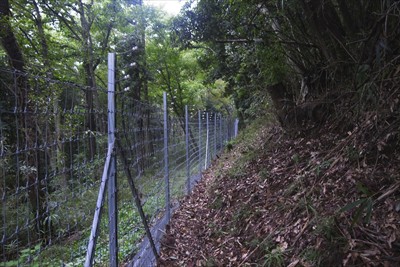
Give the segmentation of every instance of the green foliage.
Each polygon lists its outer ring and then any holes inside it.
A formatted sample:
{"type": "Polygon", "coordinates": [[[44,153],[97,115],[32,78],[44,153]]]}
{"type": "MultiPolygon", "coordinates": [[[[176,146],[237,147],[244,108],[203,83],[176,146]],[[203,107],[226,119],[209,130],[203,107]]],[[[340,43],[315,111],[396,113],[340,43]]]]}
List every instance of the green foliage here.
{"type": "Polygon", "coordinates": [[[300,255],[302,259],[303,259],[312,266],[321,266],[321,263],[323,255],[321,255],[321,252],[314,248],[307,248],[303,251],[302,251],[300,255]]]}
{"type": "Polygon", "coordinates": [[[212,81],[222,80],[226,82],[225,94],[231,96],[239,113],[240,119],[254,118],[265,113],[269,106],[269,101],[265,90],[268,85],[283,81],[287,75],[288,68],[286,62],[283,47],[277,40],[275,36],[267,33],[269,27],[268,22],[256,9],[256,5],[248,5],[241,1],[214,1],[202,0],[195,6],[188,6],[181,17],[174,20],[174,26],[176,37],[179,43],[185,47],[206,47],[205,53],[199,59],[200,66],[208,73],[207,80],[212,81]]]}
{"type": "Polygon", "coordinates": [[[315,168],[315,174],[319,177],[323,172],[324,171],[328,169],[331,164],[331,161],[329,160],[325,161],[324,161],[318,164],[315,168]]]}
{"type": "Polygon", "coordinates": [[[173,100],[171,106],[175,114],[182,116],[185,104],[198,109],[218,110],[219,112],[232,113],[231,103],[230,99],[224,95],[225,82],[220,80],[207,84],[205,81],[205,71],[201,69],[197,59],[203,57],[205,50],[200,48],[189,50],[182,50],[177,47],[171,39],[169,22],[157,21],[156,20],[149,35],[154,37],[147,42],[147,60],[150,78],[149,83],[149,98],[158,103],[162,98],[162,92],[166,91],[173,100]]]}
{"type": "Polygon", "coordinates": [[[279,1],[274,4],[267,1],[256,0],[251,2],[224,0],[220,1],[200,0],[186,5],[180,17],[176,18],[173,23],[175,42],[180,44],[183,48],[206,47],[206,52],[199,59],[200,65],[206,72],[207,81],[222,79],[227,83],[226,93],[232,96],[242,122],[251,119],[270,108],[266,90],[269,85],[283,83],[288,90],[284,100],[298,104],[327,97],[332,91],[342,95],[345,90],[357,93],[352,101],[356,104],[352,112],[356,113],[354,119],[358,118],[360,112],[380,104],[378,94],[383,91],[380,81],[385,80],[396,71],[393,62],[397,62],[399,45],[397,32],[398,24],[396,20],[398,13],[396,1],[373,2],[325,1],[279,1]],[[382,19],[386,20],[385,27],[380,27],[382,19]]]}
{"type": "Polygon", "coordinates": [[[321,218],[316,225],[316,230],[315,230],[317,234],[321,235],[328,240],[328,241],[333,242],[340,237],[335,222],[335,218],[332,216],[324,218],[321,218]]]}
{"type": "Polygon", "coordinates": [[[212,209],[216,209],[217,210],[222,208],[225,204],[224,205],[223,197],[221,196],[216,196],[210,206],[212,209]]]}
{"type": "Polygon", "coordinates": [[[374,194],[366,187],[361,183],[357,183],[357,188],[359,192],[363,195],[363,197],[353,202],[347,204],[339,210],[340,213],[347,212],[352,210],[355,209],[354,215],[353,216],[352,225],[356,224],[363,218],[363,222],[367,224],[370,222],[372,214],[373,206],[374,203],[373,198],[374,194]]]}
{"type": "Polygon", "coordinates": [[[233,149],[234,145],[232,141],[228,141],[230,142],[227,142],[225,146],[228,152],[229,152],[233,149]]]}
{"type": "Polygon", "coordinates": [[[242,205],[233,215],[233,222],[236,223],[243,223],[246,219],[247,218],[254,212],[252,209],[252,207],[246,205],[242,205]]]}
{"type": "Polygon", "coordinates": [[[267,251],[267,252],[264,257],[262,266],[265,267],[280,267],[285,265],[284,258],[284,254],[282,249],[278,247],[271,250],[272,251],[267,251]]]}
{"type": "Polygon", "coordinates": [[[294,181],[290,183],[286,189],[284,191],[284,195],[286,196],[290,196],[300,192],[303,190],[304,190],[304,179],[306,179],[302,176],[298,176],[294,181]]]}
{"type": "Polygon", "coordinates": [[[298,154],[297,153],[293,155],[292,158],[291,158],[295,165],[296,165],[300,162],[300,158],[298,154]]]}
{"type": "Polygon", "coordinates": [[[205,265],[206,267],[210,267],[217,266],[217,263],[215,259],[206,259],[205,265]]]}
{"type": "Polygon", "coordinates": [[[3,264],[4,267],[12,267],[27,266],[38,267],[40,266],[37,260],[41,248],[40,243],[32,248],[27,248],[20,251],[19,259],[5,262],[3,264]]]}
{"type": "Polygon", "coordinates": [[[364,218],[364,223],[369,223],[371,218],[372,213],[373,201],[371,197],[365,197],[367,198],[362,198],[351,203],[349,203],[340,209],[340,212],[346,212],[356,208],[352,222],[353,225],[359,222],[361,218],[365,217],[364,218]]]}
{"type": "Polygon", "coordinates": [[[269,171],[267,168],[262,168],[259,173],[260,177],[265,180],[269,179],[270,176],[269,171]]]}
{"type": "Polygon", "coordinates": [[[249,240],[247,245],[252,249],[260,248],[263,252],[271,250],[273,248],[274,242],[270,235],[268,236],[263,239],[261,237],[257,237],[253,239],[249,240]]]}
{"type": "MultiPolygon", "coordinates": [[[[120,206],[126,207],[128,208],[121,209],[118,214],[119,230],[119,255],[118,255],[120,259],[125,259],[129,260],[128,257],[132,255],[135,251],[135,247],[133,245],[138,243],[144,235],[144,229],[136,227],[139,225],[142,225],[139,215],[132,201],[128,202],[129,201],[120,203],[120,206]]],[[[155,209],[153,208],[147,209],[148,205],[145,209],[145,214],[150,214],[154,213],[155,209]],[[147,213],[151,211],[153,213],[147,213]]]]}
{"type": "MultiPolygon", "coordinates": [[[[49,247],[42,251],[39,256],[39,261],[41,264],[41,266],[58,266],[71,261],[71,257],[75,257],[77,258],[82,255],[80,255],[74,254],[74,250],[77,244],[69,243],[67,246],[65,245],[56,244],[49,247]]],[[[80,265],[76,265],[74,266],[78,266],[80,265]]]]}
{"type": "Polygon", "coordinates": [[[350,161],[358,161],[358,160],[360,156],[360,154],[355,147],[347,146],[346,148],[346,152],[347,156],[350,161]]]}

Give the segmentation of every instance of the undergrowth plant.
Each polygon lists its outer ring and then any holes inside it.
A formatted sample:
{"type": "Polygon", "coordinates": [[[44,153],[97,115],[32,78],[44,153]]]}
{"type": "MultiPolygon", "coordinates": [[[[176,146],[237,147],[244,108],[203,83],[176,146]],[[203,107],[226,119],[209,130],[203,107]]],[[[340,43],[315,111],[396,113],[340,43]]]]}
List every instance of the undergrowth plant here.
{"type": "Polygon", "coordinates": [[[339,210],[340,213],[347,212],[352,210],[355,209],[354,214],[353,212],[352,225],[358,224],[357,223],[362,219],[365,224],[369,223],[371,219],[373,207],[373,202],[374,204],[373,197],[375,195],[362,184],[358,182],[357,187],[358,191],[362,194],[361,198],[353,202],[349,203],[343,207],[339,210]]]}
{"type": "Polygon", "coordinates": [[[284,253],[282,249],[278,247],[271,250],[272,251],[267,251],[263,259],[263,263],[262,266],[265,267],[280,267],[285,265],[284,257],[284,253]]]}
{"type": "Polygon", "coordinates": [[[300,253],[300,257],[308,264],[312,266],[316,266],[317,267],[321,266],[321,261],[323,256],[319,250],[315,248],[311,247],[308,247],[300,253]]]}
{"type": "Polygon", "coordinates": [[[40,243],[32,248],[26,248],[21,250],[18,259],[5,262],[4,262],[2,266],[7,267],[15,267],[24,266],[39,267],[40,265],[38,261],[38,256],[40,252],[41,247],[40,243]]]}

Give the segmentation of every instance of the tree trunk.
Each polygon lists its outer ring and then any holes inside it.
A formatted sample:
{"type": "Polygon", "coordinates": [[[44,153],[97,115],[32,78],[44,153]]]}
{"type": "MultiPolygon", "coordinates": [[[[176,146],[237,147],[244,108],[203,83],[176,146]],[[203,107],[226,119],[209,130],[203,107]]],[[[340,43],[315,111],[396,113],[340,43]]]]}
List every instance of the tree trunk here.
{"type": "Polygon", "coordinates": [[[8,0],[2,0],[0,3],[0,18],[1,32],[0,30],[1,43],[6,52],[8,56],[10,61],[10,65],[15,69],[22,72],[24,69],[24,61],[23,56],[18,43],[11,27],[10,21],[9,19],[11,15],[10,8],[8,0]]]}
{"type": "Polygon", "coordinates": [[[85,125],[88,130],[88,155],[90,160],[93,160],[96,154],[96,139],[94,134],[97,130],[96,125],[96,120],[94,111],[95,109],[95,94],[96,82],[94,70],[93,49],[91,37],[90,32],[90,26],[89,22],[86,17],[85,7],[83,2],[80,0],[79,3],[79,7],[81,26],[82,31],[81,33],[82,37],[83,55],[83,65],[85,73],[85,82],[88,87],[85,92],[86,108],[86,120],[85,125]]]}
{"type": "MultiPolygon", "coordinates": [[[[137,62],[137,67],[133,69],[133,79],[135,83],[133,90],[133,98],[136,102],[141,100],[148,101],[148,80],[147,69],[146,50],[145,31],[146,25],[143,6],[143,1],[139,0],[137,4],[140,10],[140,14],[138,26],[136,34],[140,37],[135,45],[137,49],[133,58],[136,58],[137,62]]],[[[138,163],[140,171],[144,172],[146,167],[149,163],[146,155],[151,155],[154,150],[151,144],[151,139],[152,137],[149,131],[150,119],[150,110],[146,107],[139,110],[140,118],[137,122],[137,126],[139,129],[137,156],[141,159],[138,163]]]]}

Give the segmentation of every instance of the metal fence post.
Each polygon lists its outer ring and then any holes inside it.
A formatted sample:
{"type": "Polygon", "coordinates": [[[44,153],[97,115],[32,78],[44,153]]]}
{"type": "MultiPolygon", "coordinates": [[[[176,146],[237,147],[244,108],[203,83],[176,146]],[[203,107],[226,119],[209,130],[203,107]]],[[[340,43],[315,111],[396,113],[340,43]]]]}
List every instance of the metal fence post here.
{"type": "Polygon", "coordinates": [[[214,157],[216,157],[217,153],[217,115],[218,114],[214,113],[214,157]]]}
{"type": "Polygon", "coordinates": [[[201,112],[199,109],[198,114],[198,121],[199,137],[198,144],[199,150],[198,154],[199,172],[199,180],[201,179],[202,167],[201,156],[202,158],[201,151],[202,147],[201,140],[202,129],[201,120],[201,112]]]}
{"type": "Polygon", "coordinates": [[[110,260],[110,266],[118,266],[117,226],[117,220],[116,169],[115,144],[115,119],[116,115],[115,110],[115,53],[109,53],[108,56],[108,144],[107,155],[105,163],[96,205],[96,208],[92,225],[84,267],[91,267],[93,264],[96,242],[98,235],[99,228],[102,211],[105,192],[107,187],[105,183],[108,183],[109,202],[109,238],[110,260]]]}
{"type": "Polygon", "coordinates": [[[234,137],[237,137],[238,133],[238,131],[239,119],[236,118],[235,120],[235,124],[234,137]]]}
{"type": "Polygon", "coordinates": [[[191,193],[190,192],[191,185],[190,184],[190,174],[189,149],[189,120],[188,111],[188,107],[189,106],[185,105],[185,133],[186,151],[186,164],[187,182],[187,194],[191,193]]]}
{"type": "Polygon", "coordinates": [[[164,115],[164,167],[165,185],[166,215],[167,221],[171,220],[170,219],[170,194],[169,175],[169,162],[168,153],[169,155],[168,148],[168,121],[167,98],[167,94],[165,91],[163,94],[164,115]]]}
{"type": "Polygon", "coordinates": [[[227,122],[226,125],[227,123],[228,135],[228,142],[231,141],[232,131],[232,119],[233,118],[229,117],[227,122]]]}
{"type": "Polygon", "coordinates": [[[221,118],[221,136],[223,145],[225,145],[225,117],[221,118]]]}
{"type": "Polygon", "coordinates": [[[222,128],[222,116],[223,115],[219,114],[219,135],[220,145],[220,149],[221,151],[224,145],[223,143],[222,128]]]}
{"type": "Polygon", "coordinates": [[[207,111],[206,116],[206,143],[205,160],[205,166],[204,168],[206,169],[208,165],[208,161],[209,145],[209,114],[207,111]]]}
{"type": "MultiPolygon", "coordinates": [[[[108,202],[109,210],[108,208],[109,218],[109,238],[110,260],[110,266],[114,267],[118,267],[118,247],[117,232],[118,234],[117,225],[117,192],[116,169],[116,162],[115,149],[113,145],[113,151],[111,160],[110,165],[110,175],[108,181],[108,202]]],[[[109,145],[114,144],[115,140],[115,120],[116,116],[115,109],[115,60],[115,53],[109,53],[108,56],[108,143],[109,145]]]]}

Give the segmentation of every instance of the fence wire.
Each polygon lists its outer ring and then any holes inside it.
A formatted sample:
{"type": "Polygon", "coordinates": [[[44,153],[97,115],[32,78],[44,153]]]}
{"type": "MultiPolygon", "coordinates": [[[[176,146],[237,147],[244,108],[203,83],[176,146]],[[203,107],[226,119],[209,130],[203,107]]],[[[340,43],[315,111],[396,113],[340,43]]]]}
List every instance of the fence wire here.
{"type": "Polygon", "coordinates": [[[0,183],[1,203],[0,207],[1,225],[1,266],[81,266],[104,265],[111,266],[124,262],[134,266],[148,266],[155,261],[163,228],[169,220],[168,214],[178,206],[178,199],[189,193],[201,177],[201,173],[229,140],[237,134],[237,121],[217,113],[197,110],[187,106],[187,117],[176,117],[166,113],[168,106],[145,103],[133,100],[129,89],[113,92],[116,99],[111,112],[107,100],[111,90],[86,87],[41,76],[0,68],[0,82],[4,92],[0,98],[0,183]],[[115,121],[115,127],[111,134],[109,126],[111,116],[115,121]],[[116,188],[110,191],[110,180],[114,180],[116,188]],[[115,135],[116,141],[110,144],[110,134],[115,135]]]}
{"type": "Polygon", "coordinates": [[[43,258],[49,257],[57,250],[58,262],[49,261],[48,264],[73,261],[76,256],[85,254],[85,243],[74,242],[86,234],[82,232],[91,224],[98,189],[107,147],[107,108],[93,110],[85,106],[83,99],[90,97],[97,100],[104,99],[107,93],[105,90],[86,87],[66,82],[57,81],[46,77],[4,69],[0,69],[0,80],[2,91],[0,102],[0,143],[1,241],[1,266],[28,266],[41,263],[43,258]],[[70,247],[62,247],[66,244],[77,245],[73,251],[70,247]]]}

